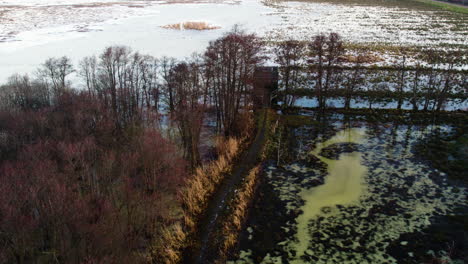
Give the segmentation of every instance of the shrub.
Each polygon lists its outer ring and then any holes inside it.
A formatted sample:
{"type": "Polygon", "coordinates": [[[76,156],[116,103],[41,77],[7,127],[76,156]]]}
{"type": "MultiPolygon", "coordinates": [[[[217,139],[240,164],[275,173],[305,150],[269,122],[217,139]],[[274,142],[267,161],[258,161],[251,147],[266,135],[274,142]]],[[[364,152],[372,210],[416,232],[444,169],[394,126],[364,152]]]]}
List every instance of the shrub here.
{"type": "Polygon", "coordinates": [[[211,30],[218,29],[221,27],[212,25],[206,22],[196,22],[193,21],[189,22],[184,22],[173,24],[169,24],[161,27],[168,29],[183,30],[196,30],[200,31],[205,30],[211,30]]]}

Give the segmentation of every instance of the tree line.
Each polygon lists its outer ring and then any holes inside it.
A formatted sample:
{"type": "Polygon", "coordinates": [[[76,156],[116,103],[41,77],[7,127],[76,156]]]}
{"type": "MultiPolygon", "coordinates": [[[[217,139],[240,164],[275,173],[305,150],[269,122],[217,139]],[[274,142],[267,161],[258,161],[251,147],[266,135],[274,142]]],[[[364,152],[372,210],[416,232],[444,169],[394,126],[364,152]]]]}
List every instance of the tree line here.
{"type": "Polygon", "coordinates": [[[353,52],[346,49],[343,41],[339,34],[334,33],[328,35],[322,34],[314,36],[310,42],[291,40],[285,41],[274,45],[275,61],[279,65],[281,94],[285,106],[293,106],[298,95],[307,95],[316,97],[318,102],[318,108],[326,108],[328,98],[340,97],[344,99],[344,107],[348,110],[351,106],[351,100],[364,96],[371,102],[392,98],[397,100],[397,109],[401,109],[405,99],[409,101],[415,110],[431,110],[438,111],[442,110],[449,97],[456,97],[466,100],[468,91],[468,70],[462,68],[467,65],[468,57],[465,51],[461,49],[454,49],[450,50],[426,48],[413,53],[408,47],[400,47],[396,60],[385,66],[378,65],[369,51],[365,49],[353,52]]]}

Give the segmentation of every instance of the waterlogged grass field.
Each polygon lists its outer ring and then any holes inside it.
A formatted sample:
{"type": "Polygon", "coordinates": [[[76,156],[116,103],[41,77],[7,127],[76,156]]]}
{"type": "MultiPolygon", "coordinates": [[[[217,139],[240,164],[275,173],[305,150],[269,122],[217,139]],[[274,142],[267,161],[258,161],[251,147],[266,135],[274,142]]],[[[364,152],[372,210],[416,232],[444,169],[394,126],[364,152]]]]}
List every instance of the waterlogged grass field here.
{"type": "Polygon", "coordinates": [[[311,35],[322,32],[338,32],[351,42],[366,43],[375,43],[391,45],[410,45],[421,46],[436,45],[465,47],[468,43],[468,8],[451,6],[446,4],[441,7],[435,5],[428,1],[385,0],[381,1],[363,0],[365,1],[349,0],[340,1],[336,0],[301,0],[297,1],[266,1],[264,2],[277,10],[276,14],[282,18],[281,26],[269,32],[271,39],[285,38],[308,39],[311,35]]]}

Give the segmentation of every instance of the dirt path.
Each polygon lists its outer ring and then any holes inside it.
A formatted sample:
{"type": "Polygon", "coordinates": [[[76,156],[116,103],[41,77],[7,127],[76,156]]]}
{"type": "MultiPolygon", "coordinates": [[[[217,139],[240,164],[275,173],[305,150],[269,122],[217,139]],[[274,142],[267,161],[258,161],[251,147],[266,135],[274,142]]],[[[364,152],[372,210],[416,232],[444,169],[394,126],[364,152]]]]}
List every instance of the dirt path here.
{"type": "Polygon", "coordinates": [[[201,224],[199,234],[200,248],[193,251],[191,256],[187,256],[185,263],[206,264],[212,263],[213,259],[217,253],[215,247],[213,247],[211,239],[218,229],[220,225],[218,216],[226,209],[227,199],[231,195],[242,180],[257,162],[257,158],[262,148],[262,145],[265,137],[266,115],[267,111],[264,111],[263,121],[260,128],[258,130],[256,137],[248,149],[243,155],[239,161],[237,166],[230,175],[226,177],[212,198],[201,224]]]}

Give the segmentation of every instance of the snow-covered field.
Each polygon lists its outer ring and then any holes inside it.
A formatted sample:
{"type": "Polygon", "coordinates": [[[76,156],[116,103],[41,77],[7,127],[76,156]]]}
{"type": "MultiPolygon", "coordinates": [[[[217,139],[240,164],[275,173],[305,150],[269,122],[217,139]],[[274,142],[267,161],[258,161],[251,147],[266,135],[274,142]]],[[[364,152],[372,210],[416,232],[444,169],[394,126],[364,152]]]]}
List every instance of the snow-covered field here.
{"type": "Polygon", "coordinates": [[[468,32],[468,16],[463,16],[465,20],[461,21],[453,21],[451,16],[446,12],[439,12],[405,8],[394,6],[364,5],[351,5],[321,2],[300,1],[296,2],[280,2],[271,5],[277,9],[273,14],[282,17],[282,27],[278,30],[273,30],[272,36],[288,36],[295,38],[307,39],[312,33],[321,32],[338,32],[350,41],[361,42],[379,42],[395,44],[407,44],[414,45],[427,44],[431,45],[438,44],[468,44],[467,36],[459,33],[468,32]],[[463,23],[465,29],[457,28],[458,23],[463,23]]]}
{"type": "Polygon", "coordinates": [[[306,40],[318,32],[339,32],[347,41],[358,42],[379,42],[417,45],[426,44],[453,44],[468,45],[468,25],[467,16],[453,20],[446,12],[418,10],[392,6],[344,4],[308,1],[234,0],[177,0],[173,1],[127,0],[0,0],[0,83],[13,73],[32,73],[46,58],[67,55],[76,63],[83,57],[98,53],[105,47],[111,45],[127,45],[137,50],[157,56],[169,55],[181,58],[203,50],[209,42],[229,30],[237,23],[247,30],[274,40],[292,37],[306,40]],[[161,28],[161,26],[186,21],[204,21],[221,28],[208,31],[179,31],[161,28]]]}

